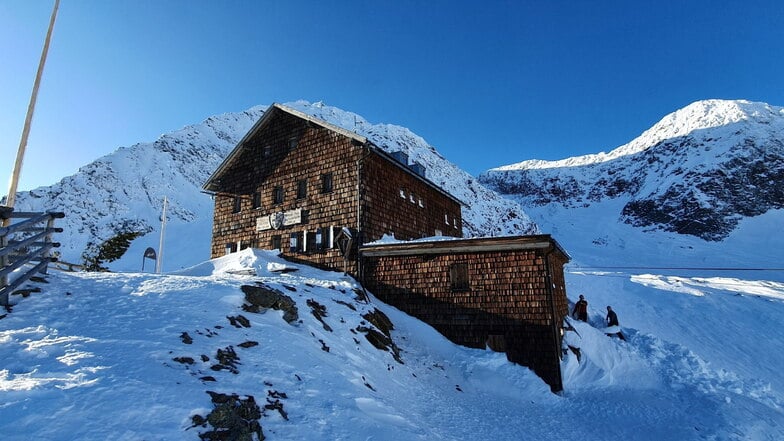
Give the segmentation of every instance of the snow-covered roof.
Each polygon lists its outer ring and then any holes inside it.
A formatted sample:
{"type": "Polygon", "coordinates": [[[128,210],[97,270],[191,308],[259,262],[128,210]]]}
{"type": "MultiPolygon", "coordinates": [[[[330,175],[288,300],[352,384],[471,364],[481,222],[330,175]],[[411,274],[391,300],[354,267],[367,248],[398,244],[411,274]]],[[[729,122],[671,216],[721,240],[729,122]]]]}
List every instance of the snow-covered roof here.
{"type": "Polygon", "coordinates": [[[472,252],[505,251],[552,248],[561,252],[568,261],[572,257],[549,235],[528,235],[526,236],[484,237],[474,238],[462,238],[438,237],[409,241],[401,241],[385,239],[362,246],[359,251],[364,256],[369,257],[403,255],[438,254],[453,252],[472,252]]]}

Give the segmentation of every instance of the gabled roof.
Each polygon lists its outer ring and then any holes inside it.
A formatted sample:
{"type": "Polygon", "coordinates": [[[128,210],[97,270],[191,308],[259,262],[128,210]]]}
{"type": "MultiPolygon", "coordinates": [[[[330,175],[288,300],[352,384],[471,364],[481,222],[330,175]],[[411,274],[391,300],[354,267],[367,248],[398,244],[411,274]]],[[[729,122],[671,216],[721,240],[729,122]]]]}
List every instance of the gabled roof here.
{"type": "Polygon", "coordinates": [[[244,150],[246,142],[254,136],[262,129],[280,112],[284,112],[320,126],[355,140],[361,144],[365,144],[368,140],[362,136],[299,111],[277,103],[274,103],[267,108],[263,115],[244,136],[211,176],[207,180],[203,186],[204,191],[215,191],[214,185],[217,179],[225,170],[231,166],[244,150]]]}
{"type": "Polygon", "coordinates": [[[207,192],[217,191],[216,182],[221,175],[233,164],[244,150],[246,143],[267,125],[274,117],[282,112],[289,114],[349,138],[371,149],[390,162],[423,182],[445,196],[462,206],[466,205],[431,181],[417,174],[408,167],[395,160],[391,155],[371,142],[365,137],[356,133],[284,105],[273,102],[263,115],[244,136],[214,172],[207,180],[203,186],[203,190],[207,192]]]}

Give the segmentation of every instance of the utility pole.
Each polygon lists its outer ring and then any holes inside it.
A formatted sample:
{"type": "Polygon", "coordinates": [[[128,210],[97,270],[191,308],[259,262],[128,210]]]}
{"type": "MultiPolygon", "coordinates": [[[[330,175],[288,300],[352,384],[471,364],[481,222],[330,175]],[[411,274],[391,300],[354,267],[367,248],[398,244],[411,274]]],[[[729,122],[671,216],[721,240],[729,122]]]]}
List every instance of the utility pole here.
{"type": "MultiPolygon", "coordinates": [[[[59,5],[59,0],[55,0],[55,2],[38,68],[29,105],[17,154],[10,182],[8,195],[6,200],[6,204],[9,208],[14,206],[19,177],[26,148],[38,92],[54,25],[59,5]]],[[[8,224],[9,220],[7,219],[2,222],[5,227],[8,224]]]]}
{"type": "Polygon", "coordinates": [[[162,269],[163,251],[164,240],[166,223],[166,219],[167,197],[164,195],[162,214],[161,228],[160,237],[158,256],[156,263],[156,273],[160,274],[162,269]]]}

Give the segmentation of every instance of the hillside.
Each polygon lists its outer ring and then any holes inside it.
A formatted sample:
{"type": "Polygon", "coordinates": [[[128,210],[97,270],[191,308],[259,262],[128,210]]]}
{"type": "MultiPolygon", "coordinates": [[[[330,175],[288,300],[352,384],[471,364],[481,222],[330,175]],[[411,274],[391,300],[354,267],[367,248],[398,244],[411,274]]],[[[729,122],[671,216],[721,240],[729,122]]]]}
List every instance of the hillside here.
{"type": "MultiPolygon", "coordinates": [[[[261,116],[267,106],[258,106],[243,112],[214,116],[202,122],[162,136],[156,141],[122,148],[83,167],[76,173],[51,186],[19,193],[15,209],[22,211],[56,210],[65,212],[67,217],[57,224],[66,230],[58,239],[62,244],[60,251],[65,261],[80,263],[85,253],[94,256],[102,243],[122,233],[139,233],[144,235],[133,243],[126,258],[109,266],[116,270],[139,270],[142,253],[149,246],[158,248],[161,209],[164,196],[169,199],[167,237],[192,237],[190,242],[172,240],[174,248],[165,250],[164,271],[191,265],[209,256],[213,204],[209,196],[201,192],[201,186],[241,138],[261,116]]],[[[411,159],[426,166],[428,178],[468,205],[463,209],[464,233],[467,237],[534,233],[539,230],[519,205],[485,188],[472,177],[445,159],[423,139],[405,128],[387,124],[371,124],[358,115],[319,103],[296,102],[286,104],[298,110],[360,134],[387,151],[403,150],[411,159]]]]}
{"type": "Polygon", "coordinates": [[[613,208],[609,221],[620,222],[649,231],[661,231],[695,236],[706,241],[721,241],[727,239],[743,220],[784,208],[784,108],[746,101],[705,100],[697,102],[664,117],[661,121],[629,143],[609,152],[555,161],[530,160],[489,170],[478,177],[481,182],[527,207],[557,206],[569,209],[602,205],[613,208]]]}
{"type": "Polygon", "coordinates": [[[569,352],[563,362],[565,394],[558,397],[531,371],[508,363],[503,354],[454,346],[426,325],[362,293],[355,281],[343,275],[284,262],[269,252],[246,250],[169,275],[52,272],[40,293],[16,301],[14,311],[0,320],[0,429],[4,440],[195,440],[229,420],[263,432],[267,440],[338,439],[411,440],[518,439],[569,440],[635,439],[640,440],[771,440],[784,438],[784,388],[779,371],[784,359],[780,346],[784,332],[765,324],[784,321],[784,284],[735,279],[667,278],[657,276],[568,273],[569,292],[587,294],[591,323],[574,323],[579,336],[570,332],[570,342],[582,348],[580,362],[569,352]],[[606,338],[599,327],[604,302],[610,299],[618,312],[628,341],[606,338]],[[255,286],[296,307],[296,319],[290,307],[254,311],[245,286],[255,286]],[[384,338],[385,326],[378,309],[393,323],[389,341],[384,338]],[[231,415],[231,405],[242,411],[231,415]]]}

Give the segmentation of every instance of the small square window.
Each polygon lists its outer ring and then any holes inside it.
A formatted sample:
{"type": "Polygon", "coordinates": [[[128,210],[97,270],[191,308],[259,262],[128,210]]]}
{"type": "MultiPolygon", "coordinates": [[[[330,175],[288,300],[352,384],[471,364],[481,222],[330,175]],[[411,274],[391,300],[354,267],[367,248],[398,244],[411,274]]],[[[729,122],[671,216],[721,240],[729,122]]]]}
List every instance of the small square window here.
{"type": "Polygon", "coordinates": [[[234,196],[233,201],[232,213],[239,213],[241,210],[241,198],[238,196],[234,196]]]}
{"type": "Polygon", "coordinates": [[[298,143],[298,139],[295,137],[293,137],[289,139],[289,150],[293,150],[297,147],[298,143]]]}
{"type": "Polygon", "coordinates": [[[263,157],[270,157],[272,152],[272,148],[271,145],[267,145],[263,147],[263,157]]]}
{"type": "Polygon", "coordinates": [[[273,190],[273,203],[276,204],[281,204],[284,200],[284,190],[282,186],[275,186],[273,190]]]}
{"type": "Polygon", "coordinates": [[[331,193],[333,190],[333,174],[331,173],[325,173],[327,174],[322,174],[321,178],[322,184],[322,193],[331,193]]]}
{"type": "Polygon", "coordinates": [[[307,181],[305,180],[300,180],[298,181],[297,182],[297,199],[303,199],[307,197],[307,181]]]}
{"type": "Polygon", "coordinates": [[[252,207],[253,209],[257,209],[261,207],[261,193],[259,192],[254,192],[253,194],[252,203],[252,207]]]}
{"type": "Polygon", "coordinates": [[[271,248],[274,250],[280,250],[281,248],[281,237],[280,235],[276,235],[271,238],[271,248]]]}

